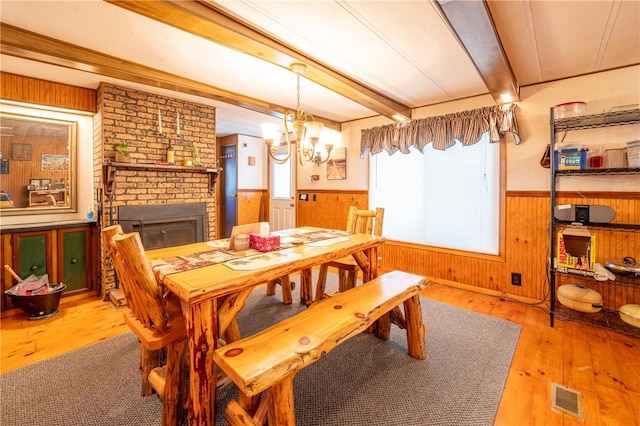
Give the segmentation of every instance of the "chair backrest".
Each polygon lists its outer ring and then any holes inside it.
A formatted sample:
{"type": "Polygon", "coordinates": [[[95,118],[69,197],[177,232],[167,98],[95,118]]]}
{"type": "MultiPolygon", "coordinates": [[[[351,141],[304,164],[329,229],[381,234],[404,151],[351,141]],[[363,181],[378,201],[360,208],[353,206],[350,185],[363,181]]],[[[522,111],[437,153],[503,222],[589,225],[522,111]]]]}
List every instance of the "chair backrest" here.
{"type": "Polygon", "coordinates": [[[116,247],[111,243],[111,239],[114,235],[125,234],[120,224],[116,224],[103,228],[101,234],[102,234],[103,242],[111,258],[112,262],[118,281],[118,286],[123,292],[127,302],[127,304],[132,311],[136,311],[137,308],[141,303],[129,289],[129,285],[125,281],[126,277],[120,277],[118,270],[122,270],[123,266],[121,265],[116,265],[116,263],[121,263],[121,259],[117,254],[116,247]]]}
{"type": "Polygon", "coordinates": [[[372,234],[376,236],[381,236],[382,234],[384,214],[384,208],[379,207],[374,210],[369,210],[359,209],[355,206],[350,206],[348,213],[346,231],[352,233],[361,233],[372,234]]]}
{"type": "Polygon", "coordinates": [[[126,292],[130,294],[134,303],[130,305],[133,315],[144,324],[161,332],[166,331],[168,315],[163,295],[162,287],[158,285],[150,263],[147,259],[139,232],[124,234],[116,234],[111,237],[110,242],[113,248],[112,256],[117,275],[126,288],[126,292]]]}

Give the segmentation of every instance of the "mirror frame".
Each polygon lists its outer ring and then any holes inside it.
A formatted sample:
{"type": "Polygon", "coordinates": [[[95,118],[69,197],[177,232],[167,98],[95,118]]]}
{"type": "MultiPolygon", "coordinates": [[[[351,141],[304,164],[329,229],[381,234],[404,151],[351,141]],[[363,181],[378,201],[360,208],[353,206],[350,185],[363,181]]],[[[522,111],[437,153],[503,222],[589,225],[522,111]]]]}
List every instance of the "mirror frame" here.
{"type": "MultiPolygon", "coordinates": [[[[38,116],[11,113],[0,111],[0,118],[8,118],[16,120],[21,120],[39,123],[50,123],[67,126],[68,130],[68,145],[69,167],[68,173],[69,185],[69,201],[66,206],[52,207],[54,206],[32,207],[0,208],[0,216],[34,215],[49,214],[77,213],[77,166],[76,162],[77,157],[76,153],[77,145],[77,122],[38,116]]],[[[9,177],[11,167],[9,171],[9,177]]]]}

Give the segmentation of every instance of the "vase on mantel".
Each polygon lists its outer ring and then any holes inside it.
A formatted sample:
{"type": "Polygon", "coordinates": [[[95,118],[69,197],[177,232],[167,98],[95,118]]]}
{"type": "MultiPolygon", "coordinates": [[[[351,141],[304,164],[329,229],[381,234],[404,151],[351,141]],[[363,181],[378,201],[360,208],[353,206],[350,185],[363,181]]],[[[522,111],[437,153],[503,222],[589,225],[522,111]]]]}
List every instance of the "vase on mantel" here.
{"type": "Polygon", "coordinates": [[[202,165],[201,159],[200,157],[198,148],[195,142],[193,142],[192,145],[192,152],[193,156],[192,165],[196,167],[201,167],[202,165]]]}
{"type": "Polygon", "coordinates": [[[129,156],[121,153],[116,153],[115,157],[115,161],[121,163],[129,163],[131,160],[129,156]]]}

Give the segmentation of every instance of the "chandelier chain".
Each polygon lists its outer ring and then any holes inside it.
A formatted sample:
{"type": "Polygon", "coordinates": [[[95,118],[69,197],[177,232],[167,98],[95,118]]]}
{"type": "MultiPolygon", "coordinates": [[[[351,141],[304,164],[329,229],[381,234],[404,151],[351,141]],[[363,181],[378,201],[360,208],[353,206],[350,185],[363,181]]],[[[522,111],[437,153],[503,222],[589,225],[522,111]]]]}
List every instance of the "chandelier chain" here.
{"type": "Polygon", "coordinates": [[[297,115],[300,117],[296,117],[299,119],[302,114],[302,111],[300,105],[300,73],[296,73],[297,79],[297,115]]]}

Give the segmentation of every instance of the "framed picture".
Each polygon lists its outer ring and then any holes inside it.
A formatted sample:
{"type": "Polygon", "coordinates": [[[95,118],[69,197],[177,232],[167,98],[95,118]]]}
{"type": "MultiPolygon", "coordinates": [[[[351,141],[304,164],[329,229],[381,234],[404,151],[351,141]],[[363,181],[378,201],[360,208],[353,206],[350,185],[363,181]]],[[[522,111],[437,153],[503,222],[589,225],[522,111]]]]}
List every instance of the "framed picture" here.
{"type": "Polygon", "coordinates": [[[46,188],[48,189],[51,184],[51,179],[40,179],[40,184],[41,188],[46,188]]]}
{"type": "Polygon", "coordinates": [[[69,157],[66,155],[42,154],[41,171],[69,171],[69,157]]]}
{"type": "Polygon", "coordinates": [[[31,161],[31,144],[13,143],[12,146],[12,160],[25,161],[31,161]]]}
{"type": "Polygon", "coordinates": [[[40,179],[30,179],[29,182],[29,186],[35,187],[33,188],[35,189],[39,189],[40,187],[40,179]]]}
{"type": "Polygon", "coordinates": [[[327,180],[345,180],[347,175],[346,160],[346,148],[337,148],[331,152],[330,158],[327,162],[327,180]]]}

